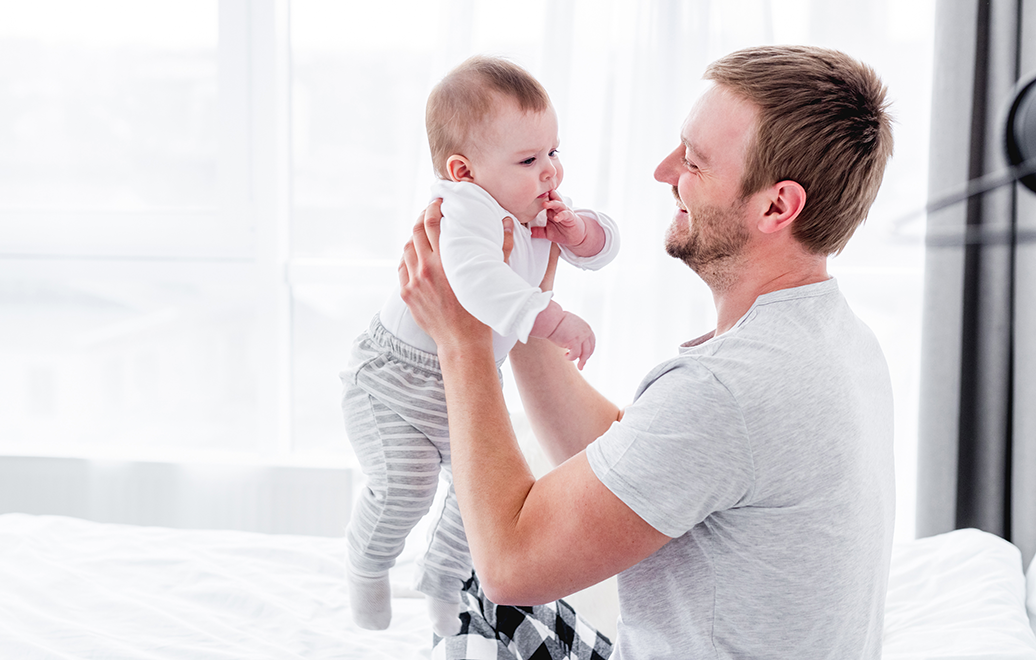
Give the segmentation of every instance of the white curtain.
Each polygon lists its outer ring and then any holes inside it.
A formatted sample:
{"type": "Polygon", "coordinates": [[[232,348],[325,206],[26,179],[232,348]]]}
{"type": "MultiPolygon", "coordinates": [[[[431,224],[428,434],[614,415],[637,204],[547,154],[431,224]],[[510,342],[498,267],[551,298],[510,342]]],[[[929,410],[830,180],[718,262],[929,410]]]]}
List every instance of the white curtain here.
{"type": "MultiPolygon", "coordinates": [[[[642,376],[681,342],[710,330],[715,320],[710,293],[686,267],[663,254],[662,238],[673,211],[672,194],[652,177],[655,166],[677,143],[681,123],[701,88],[701,73],[709,61],[738,48],[763,43],[807,43],[843,49],[874,66],[888,84],[896,121],[896,153],[868,222],[830,268],[858,313],[876,331],[890,360],[896,388],[901,529],[913,531],[913,481],[923,245],[919,215],[910,213],[925,203],[934,0],[534,0],[398,0],[386,3],[327,0],[197,0],[190,5],[204,36],[174,47],[152,37],[111,48],[96,85],[112,80],[117,67],[130,73],[114,90],[150,89],[163,102],[142,113],[130,94],[91,103],[54,101],[74,81],[46,78],[38,84],[15,61],[83,60],[106,45],[67,46],[78,24],[62,20],[77,4],[40,0],[32,28],[21,13],[8,13],[0,26],[0,48],[15,55],[0,64],[0,101],[12,119],[0,131],[1,165],[22,173],[56,126],[91,126],[83,118],[105,116],[111,133],[140,148],[130,156],[105,152],[135,178],[148,169],[148,151],[179,154],[195,149],[209,171],[181,162],[162,178],[178,177],[155,204],[164,209],[213,204],[217,216],[185,215],[201,234],[171,232],[146,244],[131,241],[95,207],[65,208],[72,228],[108,227],[71,246],[53,231],[29,244],[19,238],[35,224],[17,220],[11,205],[0,198],[0,359],[16,366],[0,373],[0,452],[131,453],[146,445],[286,461],[349,462],[339,410],[339,378],[350,344],[391,289],[402,245],[427,197],[432,177],[422,123],[426,94],[440,77],[471,53],[510,56],[543,81],[559,112],[565,195],[615,217],[622,233],[622,254],[607,270],[585,274],[566,267],[558,274],[558,299],[592,323],[599,342],[585,375],[619,404],[628,402],[642,376]],[[272,196],[263,188],[222,216],[219,205],[255,180],[272,181],[289,192],[272,196]],[[94,332],[86,342],[69,330],[57,349],[43,339],[57,319],[63,329],[87,322],[94,332]],[[188,138],[161,141],[162,126],[126,120],[148,116],[168,120],[188,138]],[[47,14],[61,27],[48,35],[47,14]]],[[[91,8],[123,32],[134,33],[140,3],[99,0],[91,8]]],[[[507,384],[516,424],[523,423],[516,394],[507,384]]],[[[153,30],[186,28],[179,23],[150,20],[153,30]]],[[[76,184],[90,190],[91,178],[83,173],[76,184]]],[[[48,185],[44,169],[35,183],[48,185]]]]}
{"type": "MultiPolygon", "coordinates": [[[[314,433],[337,432],[332,368],[346,359],[347,339],[366,327],[370,314],[393,281],[400,248],[426,198],[432,175],[422,130],[426,92],[452,67],[474,52],[510,56],[543,81],[559,112],[561,153],[567,174],[561,190],[581,204],[604,210],[616,219],[622,231],[622,254],[607,270],[585,274],[569,268],[560,272],[556,294],[565,306],[586,317],[598,336],[598,349],[585,370],[587,377],[617,402],[626,403],[649,367],[672,355],[678,343],[708,331],[715,321],[710,293],[686,267],[663,254],[662,237],[674,210],[671,194],[651,176],[657,163],[677,144],[680,126],[701,88],[701,74],[709,61],[738,48],[761,43],[801,42],[843,49],[874,66],[888,84],[896,123],[896,153],[869,221],[831,268],[857,311],[877,331],[890,361],[896,385],[901,535],[913,536],[914,453],[922,270],[922,215],[911,212],[924,204],[931,64],[932,2],[841,2],[758,0],[684,2],[673,0],[575,0],[512,3],[448,0],[368,6],[297,0],[292,11],[295,72],[315,79],[318,66],[355,67],[348,80],[360,80],[365,70],[378,82],[332,90],[333,76],[295,83],[295,227],[330,216],[329,225],[348,223],[357,230],[341,237],[341,245],[361,230],[380,251],[363,255],[351,268],[335,262],[333,242],[317,241],[313,248],[295,245],[296,333],[325,339],[302,348],[315,371],[295,375],[296,392],[306,391],[297,404],[311,407],[314,433]],[[343,156],[338,172],[306,165],[300,153],[326,147],[317,118],[317,99],[333,94],[357,116],[352,141],[370,146],[369,160],[343,156]],[[324,177],[332,211],[319,212],[303,190],[307,175],[324,177]],[[352,40],[358,30],[366,35],[359,46],[352,40]],[[367,190],[377,190],[380,200],[371,202],[367,190]]],[[[519,399],[508,383],[508,400],[516,407],[519,399]]],[[[522,423],[520,408],[514,409],[515,424],[522,423]]],[[[350,121],[334,112],[334,121],[350,121]]]]}

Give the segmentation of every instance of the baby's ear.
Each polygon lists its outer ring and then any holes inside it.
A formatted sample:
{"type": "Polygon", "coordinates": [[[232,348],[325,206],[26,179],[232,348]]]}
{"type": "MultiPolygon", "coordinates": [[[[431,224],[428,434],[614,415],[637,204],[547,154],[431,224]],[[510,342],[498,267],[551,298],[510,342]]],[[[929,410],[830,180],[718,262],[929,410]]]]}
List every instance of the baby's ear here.
{"type": "Polygon", "coordinates": [[[463,181],[473,182],[473,171],[470,162],[463,156],[455,154],[449,157],[446,163],[446,171],[447,175],[451,180],[456,182],[463,181]]]}

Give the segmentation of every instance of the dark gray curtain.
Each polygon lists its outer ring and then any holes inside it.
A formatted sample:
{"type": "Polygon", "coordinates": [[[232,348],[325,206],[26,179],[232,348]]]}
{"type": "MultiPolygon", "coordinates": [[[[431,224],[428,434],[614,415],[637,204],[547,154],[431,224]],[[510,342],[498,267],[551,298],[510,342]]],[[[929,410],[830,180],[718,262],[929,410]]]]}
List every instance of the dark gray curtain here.
{"type": "MultiPolygon", "coordinates": [[[[1036,550],[1036,242],[1036,194],[1015,183],[928,214],[919,424],[917,533],[922,537],[964,527],[975,527],[1002,536],[1020,547],[1026,567],[1036,550]]],[[[1036,0],[954,0],[938,2],[929,181],[929,199],[939,199],[975,180],[1007,168],[1003,145],[1003,120],[1016,82],[1036,73],[1036,0]]]]}

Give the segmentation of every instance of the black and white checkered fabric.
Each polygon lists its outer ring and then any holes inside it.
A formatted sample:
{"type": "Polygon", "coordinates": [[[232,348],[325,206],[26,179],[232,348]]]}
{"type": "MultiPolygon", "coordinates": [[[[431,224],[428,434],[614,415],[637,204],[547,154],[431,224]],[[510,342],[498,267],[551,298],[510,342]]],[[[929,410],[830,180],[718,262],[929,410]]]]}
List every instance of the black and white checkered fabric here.
{"type": "Polygon", "coordinates": [[[433,660],[606,660],[612,653],[612,643],[575,613],[571,606],[561,600],[533,607],[498,606],[486,598],[474,574],[465,584],[461,599],[466,610],[461,613],[462,628],[459,634],[445,638],[434,636],[433,660]]]}

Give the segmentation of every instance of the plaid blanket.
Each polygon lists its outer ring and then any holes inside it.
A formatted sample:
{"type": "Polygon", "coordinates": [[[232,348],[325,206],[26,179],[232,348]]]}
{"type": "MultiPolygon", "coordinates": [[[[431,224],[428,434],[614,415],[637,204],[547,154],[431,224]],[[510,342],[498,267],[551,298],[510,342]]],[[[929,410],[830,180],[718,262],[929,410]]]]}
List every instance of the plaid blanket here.
{"type": "Polygon", "coordinates": [[[611,642],[575,613],[571,606],[562,600],[531,607],[498,606],[487,599],[481,589],[475,574],[465,583],[462,595],[461,631],[457,635],[444,638],[434,636],[432,660],[604,660],[610,656],[612,649],[611,642]]]}

